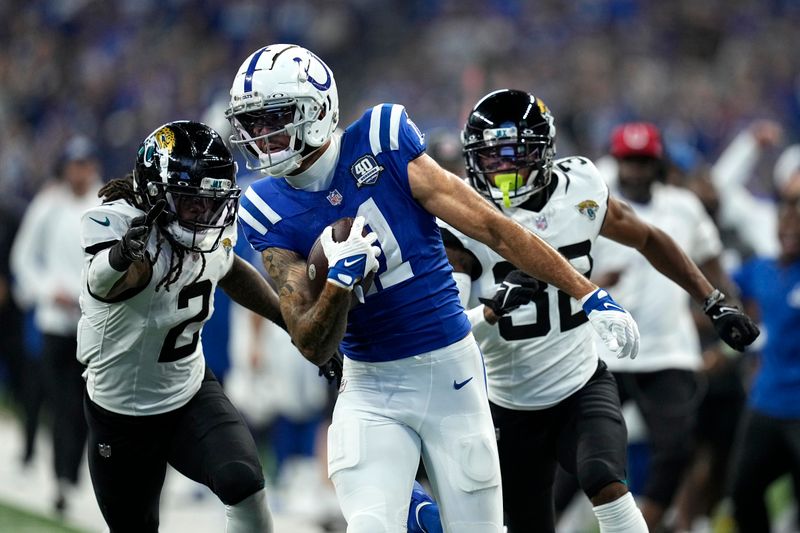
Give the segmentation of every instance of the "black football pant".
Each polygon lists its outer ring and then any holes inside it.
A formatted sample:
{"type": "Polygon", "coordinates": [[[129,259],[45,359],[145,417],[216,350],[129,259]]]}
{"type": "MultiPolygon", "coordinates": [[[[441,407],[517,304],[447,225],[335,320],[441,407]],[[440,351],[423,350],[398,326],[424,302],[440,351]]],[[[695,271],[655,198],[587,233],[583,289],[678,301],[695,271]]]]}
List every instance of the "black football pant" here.
{"type": "Polygon", "coordinates": [[[531,411],[513,410],[490,404],[497,433],[503,489],[504,511],[509,533],[537,532],[544,533],[555,531],[553,487],[557,464],[575,476],[586,495],[592,497],[608,484],[626,479],[626,462],[627,430],[621,413],[616,381],[601,360],[597,371],[581,389],[555,406],[546,409],[531,411]]]}
{"type": "Polygon", "coordinates": [[[87,438],[87,428],[83,413],[82,401],[85,384],[82,374],[85,368],[76,358],[77,337],[43,334],[42,363],[45,379],[46,401],[52,417],[52,436],[54,455],[54,465],[57,478],[76,484],[87,438]]]}
{"type": "MultiPolygon", "coordinates": [[[[705,391],[698,383],[693,372],[687,370],[669,369],[660,371],[636,373],[614,372],[618,384],[620,401],[623,405],[628,399],[635,400],[646,425],[651,454],[643,495],[666,508],[671,502],[686,469],[691,461],[694,448],[694,427],[698,406],[705,391]]],[[[564,510],[576,492],[578,482],[568,473],[560,471],[556,483],[556,508],[560,513],[564,510]]]]}
{"type": "Polygon", "coordinates": [[[160,495],[168,464],[187,477],[208,487],[227,505],[235,505],[264,487],[264,479],[254,440],[239,413],[230,402],[211,371],[207,369],[201,388],[186,405],[171,412],[149,416],[124,416],[101,408],[86,396],[84,406],[89,428],[89,467],[96,497],[102,513],[112,533],[154,533],[158,531],[160,495]]]}

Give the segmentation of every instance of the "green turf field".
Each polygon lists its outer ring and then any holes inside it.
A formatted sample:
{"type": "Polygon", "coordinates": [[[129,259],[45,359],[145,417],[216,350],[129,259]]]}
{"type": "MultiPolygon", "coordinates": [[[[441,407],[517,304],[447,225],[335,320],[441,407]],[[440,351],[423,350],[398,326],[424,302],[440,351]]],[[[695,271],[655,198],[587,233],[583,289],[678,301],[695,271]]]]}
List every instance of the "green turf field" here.
{"type": "Polygon", "coordinates": [[[66,526],[49,519],[9,505],[0,501],[0,531],[4,532],[25,533],[86,533],[85,531],[66,526]]]}

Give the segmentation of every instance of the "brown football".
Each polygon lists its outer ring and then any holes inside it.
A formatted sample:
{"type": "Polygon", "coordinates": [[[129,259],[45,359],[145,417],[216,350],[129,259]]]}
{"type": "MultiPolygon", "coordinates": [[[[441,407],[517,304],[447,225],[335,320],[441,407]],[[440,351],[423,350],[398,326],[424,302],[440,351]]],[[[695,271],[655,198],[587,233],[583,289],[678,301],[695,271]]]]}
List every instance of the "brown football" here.
{"type": "MultiPolygon", "coordinates": [[[[325,285],[328,273],[328,262],[322,247],[320,237],[318,237],[314,243],[308,255],[306,269],[310,290],[314,298],[317,298],[322,291],[325,285]]],[[[333,228],[332,237],[335,242],[341,242],[346,240],[350,233],[354,219],[350,217],[343,217],[330,224],[333,228]]],[[[363,280],[358,283],[362,288],[365,295],[370,288],[374,278],[374,272],[370,272],[363,280]]],[[[358,303],[356,296],[353,294],[353,306],[358,303]]],[[[365,235],[369,232],[365,226],[363,233],[365,235]]]]}

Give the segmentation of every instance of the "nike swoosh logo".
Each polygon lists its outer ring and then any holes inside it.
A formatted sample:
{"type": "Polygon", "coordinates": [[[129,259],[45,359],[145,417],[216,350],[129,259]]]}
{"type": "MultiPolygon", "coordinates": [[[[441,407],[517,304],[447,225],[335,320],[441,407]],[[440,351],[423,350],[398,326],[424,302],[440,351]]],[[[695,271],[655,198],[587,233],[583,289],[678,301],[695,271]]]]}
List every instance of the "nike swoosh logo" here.
{"type": "Polygon", "coordinates": [[[464,381],[459,383],[454,380],[453,384],[454,390],[458,390],[462,388],[474,378],[472,376],[464,381]]]}
{"type": "Polygon", "coordinates": [[[106,215],[105,220],[102,221],[94,218],[90,216],[89,218],[95,222],[103,226],[110,226],[110,221],[108,217],[106,215]]]}
{"type": "Polygon", "coordinates": [[[604,301],[603,306],[604,308],[614,310],[620,311],[624,311],[621,307],[604,301]]]}
{"type": "Polygon", "coordinates": [[[738,310],[736,308],[726,307],[720,307],[719,309],[719,313],[711,316],[712,321],[713,320],[717,320],[722,317],[725,316],[733,314],[738,310]]]}
{"type": "Polygon", "coordinates": [[[345,259],[343,264],[345,268],[352,266],[361,261],[365,258],[361,257],[356,259],[352,260],[345,259]]]}

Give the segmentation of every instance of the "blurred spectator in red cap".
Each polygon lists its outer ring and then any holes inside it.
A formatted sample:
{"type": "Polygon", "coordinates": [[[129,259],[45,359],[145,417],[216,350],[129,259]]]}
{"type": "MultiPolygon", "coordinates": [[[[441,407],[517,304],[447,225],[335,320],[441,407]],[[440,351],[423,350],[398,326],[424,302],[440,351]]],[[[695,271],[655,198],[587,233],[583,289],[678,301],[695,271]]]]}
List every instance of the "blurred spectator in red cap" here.
{"type": "Polygon", "coordinates": [[[615,128],[612,133],[611,146],[611,156],[618,158],[641,157],[662,159],[664,152],[660,133],[656,126],[650,123],[639,122],[637,123],[629,123],[621,125],[615,128]]]}
{"type": "Polygon", "coordinates": [[[641,204],[647,204],[652,197],[651,187],[654,181],[664,181],[667,167],[661,135],[657,127],[651,123],[638,122],[622,124],[612,131],[610,153],[617,161],[617,167],[618,188],[623,197],[630,201],[641,204]]]}

